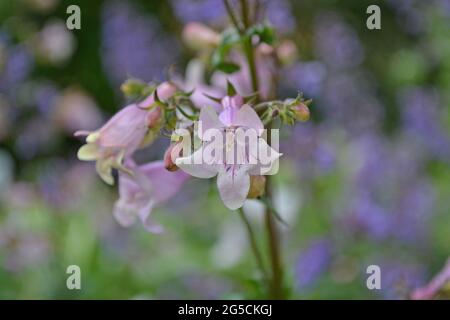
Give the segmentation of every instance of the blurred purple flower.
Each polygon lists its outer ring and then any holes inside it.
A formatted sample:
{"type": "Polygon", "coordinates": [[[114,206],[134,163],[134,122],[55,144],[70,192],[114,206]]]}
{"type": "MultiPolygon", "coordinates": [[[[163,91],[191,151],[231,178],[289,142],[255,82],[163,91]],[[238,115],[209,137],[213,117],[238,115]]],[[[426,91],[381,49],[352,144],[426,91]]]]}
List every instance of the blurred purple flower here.
{"type": "Polygon", "coordinates": [[[343,219],[344,225],[357,234],[364,234],[374,240],[395,239],[401,243],[423,244],[427,233],[427,222],[432,212],[433,204],[433,191],[423,174],[423,163],[421,157],[416,154],[418,150],[409,147],[407,141],[397,138],[389,141],[373,135],[360,138],[353,142],[351,157],[355,161],[351,168],[353,172],[350,184],[348,204],[343,219]]]}
{"type": "Polygon", "coordinates": [[[298,290],[302,291],[311,288],[318,279],[327,269],[330,265],[332,257],[332,250],[330,242],[326,239],[317,239],[312,241],[308,247],[300,253],[295,265],[295,277],[298,290]]]}
{"type": "Polygon", "coordinates": [[[292,14],[292,9],[289,1],[281,0],[275,1],[265,1],[266,9],[266,14],[269,21],[278,31],[283,33],[287,32],[291,32],[295,29],[296,23],[295,18],[292,14]]]}
{"type": "Polygon", "coordinates": [[[415,263],[411,263],[395,261],[385,261],[379,265],[382,273],[381,282],[381,295],[386,299],[408,299],[409,292],[414,288],[416,288],[424,284],[426,273],[423,266],[415,263]]]}
{"type": "MultiPolygon", "coordinates": [[[[212,24],[220,24],[226,20],[227,14],[222,0],[171,0],[175,14],[184,23],[195,21],[212,24]]],[[[294,31],[295,25],[295,18],[292,14],[292,9],[289,1],[283,0],[271,1],[262,1],[261,7],[265,7],[265,13],[269,22],[275,26],[281,33],[294,31]]],[[[240,5],[235,1],[231,4],[238,7],[240,5]]],[[[250,0],[250,7],[253,8],[253,2],[250,0]]],[[[262,17],[257,17],[261,20],[262,17]]]]}
{"type": "Polygon", "coordinates": [[[307,97],[318,97],[321,91],[326,75],[327,71],[325,66],[323,63],[316,61],[312,61],[310,62],[301,62],[296,64],[292,66],[287,67],[282,71],[285,76],[280,79],[285,82],[284,86],[285,85],[291,88],[296,91],[300,91],[304,93],[307,97]]]}
{"type": "Polygon", "coordinates": [[[15,225],[15,221],[5,221],[0,230],[0,247],[6,253],[3,257],[3,266],[7,271],[15,273],[21,273],[26,268],[36,268],[37,265],[47,263],[51,249],[51,245],[45,236],[30,232],[25,232],[21,230],[15,225]]]}
{"type": "MultiPolygon", "coordinates": [[[[423,7],[421,7],[421,0],[388,0],[387,3],[394,11],[396,15],[396,19],[399,26],[402,29],[406,32],[414,35],[418,34],[424,30],[425,24],[424,14],[423,7]]],[[[428,6],[435,1],[429,1],[428,6]]]]}
{"type": "Polygon", "coordinates": [[[330,142],[327,136],[327,132],[324,126],[316,125],[310,122],[295,126],[289,138],[281,142],[280,151],[284,154],[293,158],[296,162],[301,175],[311,177],[328,172],[334,168],[336,161],[336,152],[334,144],[330,142]]]}
{"type": "Polygon", "coordinates": [[[0,90],[8,92],[11,87],[23,81],[27,77],[31,70],[33,65],[33,60],[31,55],[23,45],[17,45],[10,47],[7,51],[6,56],[6,60],[4,68],[0,70],[0,90]]]}
{"type": "Polygon", "coordinates": [[[349,132],[356,135],[366,132],[370,132],[378,129],[384,116],[383,107],[376,97],[374,87],[367,73],[361,72],[350,74],[340,72],[328,73],[321,97],[317,101],[318,107],[322,110],[327,118],[343,127],[349,132]]]}
{"type": "Polygon", "coordinates": [[[54,85],[49,83],[44,83],[46,84],[39,85],[37,89],[35,90],[34,94],[34,98],[37,109],[43,114],[47,114],[53,110],[55,100],[59,94],[58,89],[54,85]]]}
{"type": "Polygon", "coordinates": [[[436,92],[430,89],[416,87],[404,89],[398,93],[398,101],[402,112],[403,124],[408,134],[415,138],[414,140],[419,141],[424,148],[437,157],[447,161],[450,160],[450,140],[449,133],[444,130],[441,124],[441,116],[439,108],[439,98],[436,92]]]}
{"type": "Polygon", "coordinates": [[[131,76],[147,80],[159,79],[163,76],[165,68],[169,66],[175,59],[177,50],[177,46],[173,38],[165,32],[156,19],[144,15],[129,3],[113,1],[105,4],[102,14],[102,52],[104,58],[103,62],[106,71],[114,83],[118,84],[124,81],[127,77],[131,76]]]}
{"type": "Polygon", "coordinates": [[[355,31],[337,15],[333,13],[320,13],[316,19],[315,24],[315,48],[317,56],[321,58],[331,68],[335,68],[340,69],[358,66],[364,60],[364,53],[363,48],[355,31]]]}
{"type": "Polygon", "coordinates": [[[207,23],[212,23],[225,17],[226,13],[224,8],[223,1],[219,0],[171,0],[176,16],[180,19],[185,23],[195,21],[207,23]]]}
{"type": "Polygon", "coordinates": [[[353,199],[348,212],[344,217],[346,226],[351,228],[353,232],[356,232],[367,236],[374,240],[384,240],[392,231],[392,214],[389,212],[385,212],[385,210],[367,196],[360,196],[359,198],[353,199]]]}
{"type": "Polygon", "coordinates": [[[404,188],[401,196],[396,205],[396,209],[398,214],[395,218],[395,230],[394,234],[400,241],[412,243],[420,243],[424,244],[427,228],[427,223],[432,213],[434,205],[434,193],[432,187],[427,182],[418,181],[418,182],[404,188]]]}
{"type": "Polygon", "coordinates": [[[40,154],[47,152],[55,146],[57,142],[54,138],[55,136],[56,129],[48,120],[41,117],[37,117],[32,120],[28,121],[23,128],[20,129],[20,133],[15,140],[15,149],[18,155],[23,159],[29,160],[40,154]]]}

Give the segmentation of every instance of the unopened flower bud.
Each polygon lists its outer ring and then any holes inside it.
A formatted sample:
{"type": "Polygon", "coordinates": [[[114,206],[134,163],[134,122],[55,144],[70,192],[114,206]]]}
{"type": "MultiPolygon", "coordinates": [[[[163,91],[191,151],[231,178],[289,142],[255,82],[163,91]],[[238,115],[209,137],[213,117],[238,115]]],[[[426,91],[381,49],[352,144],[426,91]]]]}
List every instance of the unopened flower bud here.
{"type": "Polygon", "coordinates": [[[147,86],[147,84],[146,83],[136,79],[128,79],[122,84],[120,88],[124,95],[128,97],[139,96],[147,86]]]}
{"type": "Polygon", "coordinates": [[[191,48],[195,50],[202,49],[206,47],[212,47],[218,45],[220,41],[220,36],[217,32],[205,25],[201,23],[195,22],[191,22],[186,25],[183,30],[182,37],[184,42],[191,48]]]}
{"type": "Polygon", "coordinates": [[[274,47],[270,45],[265,43],[261,43],[258,47],[258,52],[264,55],[268,56],[274,53],[274,47]]]}
{"type": "Polygon", "coordinates": [[[295,43],[289,40],[283,40],[279,45],[276,50],[277,55],[280,62],[284,65],[288,65],[295,61],[298,55],[298,52],[295,43]]]}
{"type": "Polygon", "coordinates": [[[260,197],[265,194],[265,190],[266,178],[265,176],[257,175],[253,175],[251,176],[250,177],[250,187],[249,192],[247,196],[247,198],[252,199],[260,197]]]}
{"type": "Polygon", "coordinates": [[[164,155],[164,162],[165,168],[169,171],[173,172],[178,170],[179,169],[175,162],[177,161],[175,160],[181,156],[182,148],[182,144],[181,142],[177,142],[172,144],[171,144],[166,151],[164,155]]]}
{"type": "Polygon", "coordinates": [[[148,108],[152,107],[155,103],[157,99],[157,98],[161,100],[165,100],[169,98],[173,95],[174,95],[177,89],[177,88],[173,83],[169,82],[162,82],[155,90],[155,91],[142,101],[137,104],[139,108],[147,109],[148,108]]]}
{"type": "Polygon", "coordinates": [[[310,119],[310,111],[308,107],[304,103],[300,103],[296,105],[292,108],[292,109],[295,115],[295,119],[298,121],[304,122],[310,119]]]}

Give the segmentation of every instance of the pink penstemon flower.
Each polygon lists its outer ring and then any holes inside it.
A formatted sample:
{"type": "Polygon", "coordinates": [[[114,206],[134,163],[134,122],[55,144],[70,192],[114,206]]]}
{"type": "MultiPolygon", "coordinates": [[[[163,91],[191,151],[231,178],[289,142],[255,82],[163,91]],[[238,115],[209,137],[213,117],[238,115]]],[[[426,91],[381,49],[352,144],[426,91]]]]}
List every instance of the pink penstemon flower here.
{"type": "Polygon", "coordinates": [[[138,218],[141,221],[145,229],[150,232],[158,233],[163,231],[162,227],[153,223],[150,217],[153,208],[163,203],[176,195],[189,176],[182,171],[172,172],[166,170],[165,165],[163,161],[156,161],[146,164],[138,166],[131,160],[127,160],[127,164],[133,174],[131,175],[119,171],[119,197],[114,206],[114,216],[121,225],[127,227],[133,225],[138,218]]]}
{"type": "Polygon", "coordinates": [[[249,105],[245,104],[242,97],[238,95],[224,97],[221,101],[223,109],[218,116],[212,107],[206,106],[202,108],[199,118],[199,128],[196,133],[202,142],[202,146],[190,155],[177,158],[175,161],[178,167],[193,176],[200,178],[211,178],[217,175],[217,184],[222,201],[230,210],[236,210],[242,206],[249,193],[250,187],[250,175],[256,175],[271,174],[271,169],[281,154],[271,148],[261,136],[263,132],[264,126],[257,114],[249,105]],[[248,133],[253,133],[256,139],[248,141],[245,138],[248,133]],[[262,163],[261,154],[268,155],[268,163],[262,163]],[[211,138],[210,132],[221,133],[221,137],[211,138]],[[210,150],[215,149],[214,156],[210,156],[210,150]]]}
{"type": "MultiPolygon", "coordinates": [[[[112,185],[114,182],[111,169],[118,169],[131,174],[131,171],[123,163],[124,159],[130,156],[145,143],[149,141],[153,133],[151,129],[156,127],[161,116],[161,111],[159,106],[154,106],[155,102],[155,95],[154,93],[139,103],[128,105],[111,118],[106,124],[99,129],[92,132],[86,131],[79,131],[75,132],[75,136],[86,136],[86,144],[81,147],[78,152],[78,159],[86,161],[96,161],[96,169],[101,178],[107,183],[112,185]]],[[[159,99],[167,99],[175,93],[177,87],[167,82],[160,84],[156,89],[159,99]]]]}

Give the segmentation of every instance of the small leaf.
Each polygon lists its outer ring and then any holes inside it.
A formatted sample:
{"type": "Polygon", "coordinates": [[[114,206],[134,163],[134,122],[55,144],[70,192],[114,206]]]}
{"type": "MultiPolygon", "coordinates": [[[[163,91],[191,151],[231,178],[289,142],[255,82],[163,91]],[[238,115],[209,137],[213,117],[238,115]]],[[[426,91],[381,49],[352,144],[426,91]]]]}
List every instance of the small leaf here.
{"type": "Polygon", "coordinates": [[[158,103],[161,102],[161,101],[158,95],[157,89],[155,89],[154,92],[154,101],[158,103]]]}
{"type": "Polygon", "coordinates": [[[235,96],[237,94],[236,90],[231,82],[227,79],[227,95],[231,97],[231,96],[235,96]]]}
{"type": "Polygon", "coordinates": [[[227,62],[223,61],[215,66],[215,69],[223,72],[229,74],[239,71],[240,69],[239,65],[236,64],[231,62],[227,62]]]}
{"type": "Polygon", "coordinates": [[[221,98],[211,96],[205,93],[203,93],[204,96],[216,102],[221,103],[222,98],[221,100],[221,98]]]}
{"type": "Polygon", "coordinates": [[[214,51],[211,57],[211,64],[213,69],[222,71],[226,73],[232,73],[239,70],[239,67],[235,64],[226,61],[227,55],[234,45],[240,42],[240,36],[235,29],[226,29],[222,34],[221,41],[217,47],[214,51]]]}

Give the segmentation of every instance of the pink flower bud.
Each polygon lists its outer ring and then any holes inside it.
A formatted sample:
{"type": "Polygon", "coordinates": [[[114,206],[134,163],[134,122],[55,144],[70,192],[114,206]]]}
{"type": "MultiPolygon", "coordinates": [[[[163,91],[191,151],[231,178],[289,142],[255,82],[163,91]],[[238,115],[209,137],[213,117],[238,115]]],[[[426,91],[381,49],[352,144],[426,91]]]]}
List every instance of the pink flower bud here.
{"type": "Polygon", "coordinates": [[[195,22],[191,22],[185,26],[182,34],[182,38],[185,43],[192,49],[197,50],[215,46],[219,43],[220,39],[220,35],[215,31],[207,26],[201,23],[195,22]]]}
{"type": "Polygon", "coordinates": [[[247,196],[247,198],[252,199],[260,197],[265,193],[266,178],[265,176],[257,175],[254,175],[250,176],[250,187],[249,192],[247,196]]]}
{"type": "Polygon", "coordinates": [[[304,122],[310,119],[310,111],[308,107],[303,103],[299,103],[298,105],[295,105],[292,109],[295,115],[296,120],[299,121],[304,122]]]}
{"type": "MultiPolygon", "coordinates": [[[[158,98],[162,100],[165,100],[169,98],[176,92],[177,88],[175,85],[170,82],[162,82],[155,90],[157,93],[158,98]]],[[[137,104],[139,108],[145,109],[151,107],[155,102],[155,95],[156,94],[152,93],[145,99],[137,104]]]]}
{"type": "Polygon", "coordinates": [[[181,142],[177,142],[175,143],[170,145],[166,151],[164,155],[164,165],[167,170],[173,172],[178,170],[179,169],[177,165],[175,164],[177,157],[178,159],[181,155],[182,149],[182,144],[181,142]]]}
{"type": "Polygon", "coordinates": [[[268,56],[272,55],[274,51],[274,47],[270,45],[265,43],[261,43],[257,48],[258,52],[259,53],[263,55],[268,56]]]}
{"type": "Polygon", "coordinates": [[[276,50],[276,51],[278,58],[283,65],[288,65],[295,61],[297,57],[298,53],[295,43],[289,40],[283,40],[279,45],[276,50]]]}

